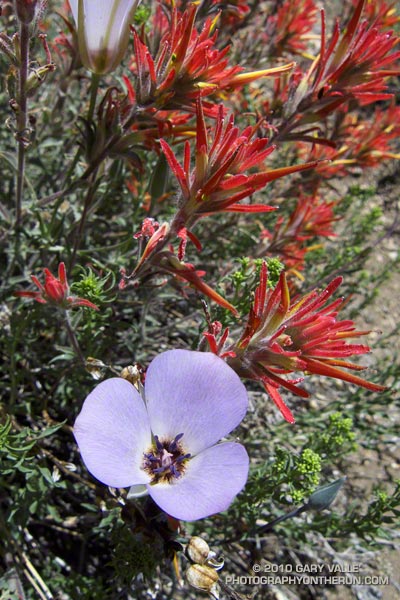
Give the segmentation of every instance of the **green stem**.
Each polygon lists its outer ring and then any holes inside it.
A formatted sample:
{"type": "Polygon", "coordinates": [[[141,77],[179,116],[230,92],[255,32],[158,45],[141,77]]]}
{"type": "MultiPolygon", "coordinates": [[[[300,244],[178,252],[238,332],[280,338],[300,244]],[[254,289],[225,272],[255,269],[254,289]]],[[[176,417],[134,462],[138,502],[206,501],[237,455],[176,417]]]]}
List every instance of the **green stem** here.
{"type": "Polygon", "coordinates": [[[22,23],[20,25],[20,55],[19,78],[18,106],[17,121],[17,134],[16,134],[18,146],[18,160],[16,190],[16,209],[15,226],[17,232],[20,228],[22,213],[22,202],[25,172],[25,152],[28,142],[26,137],[27,123],[27,100],[26,85],[28,76],[29,56],[29,25],[22,23]]]}
{"type": "Polygon", "coordinates": [[[65,320],[68,337],[72,347],[83,366],[86,364],[85,358],[81,350],[77,339],[74,331],[72,327],[68,311],[65,311],[65,320]]]}
{"type": "Polygon", "coordinates": [[[9,371],[10,375],[10,388],[8,410],[11,411],[17,400],[18,396],[18,390],[20,381],[19,377],[21,374],[21,368],[18,363],[20,358],[19,345],[23,336],[26,325],[26,319],[23,317],[19,317],[12,321],[11,335],[6,338],[9,343],[8,354],[10,357],[10,367],[9,371]]]}
{"type": "MultiPolygon", "coordinates": [[[[117,133],[112,135],[105,145],[103,149],[88,166],[82,175],[63,190],[50,195],[39,200],[37,204],[40,207],[46,206],[54,200],[64,195],[68,195],[69,194],[79,187],[80,184],[88,180],[91,175],[96,171],[108,155],[113,146],[121,139],[121,135],[117,133]]],[[[123,131],[126,132],[135,121],[138,112],[135,108],[122,125],[123,131]]],[[[68,178],[80,155],[81,150],[79,148],[74,159],[73,164],[68,171],[66,179],[68,178]]]]}
{"type": "Polygon", "coordinates": [[[70,274],[75,264],[78,250],[82,239],[83,233],[87,218],[90,207],[91,207],[95,191],[95,187],[97,171],[95,171],[92,176],[92,178],[88,188],[80,221],[78,230],[75,237],[72,253],[71,260],[69,266],[69,272],[70,274]]]}
{"type": "Polygon", "coordinates": [[[90,101],[88,114],[87,119],[89,123],[93,120],[94,112],[95,107],[96,103],[98,87],[99,87],[100,75],[96,74],[97,73],[92,73],[90,92],[90,101]]]}

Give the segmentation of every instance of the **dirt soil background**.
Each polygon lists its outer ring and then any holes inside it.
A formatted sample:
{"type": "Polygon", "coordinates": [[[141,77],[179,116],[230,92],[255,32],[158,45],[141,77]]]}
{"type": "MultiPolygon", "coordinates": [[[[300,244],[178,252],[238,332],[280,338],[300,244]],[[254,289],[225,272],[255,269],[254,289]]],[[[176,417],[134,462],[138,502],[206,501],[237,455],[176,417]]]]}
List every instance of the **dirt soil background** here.
{"type": "MultiPolygon", "coordinates": [[[[379,244],[366,264],[366,269],[373,273],[379,273],[388,262],[397,261],[397,268],[391,272],[391,276],[380,289],[373,303],[361,312],[356,319],[357,329],[372,329],[367,342],[373,349],[369,362],[372,369],[381,358],[397,361],[400,354],[400,338],[396,334],[400,328],[400,272],[399,268],[400,214],[400,164],[387,166],[379,178],[377,188],[378,196],[370,201],[376,202],[384,208],[383,222],[387,235],[379,244]],[[380,343],[387,336],[391,336],[389,345],[380,343]]],[[[400,437],[388,434],[387,438],[379,442],[374,449],[363,447],[361,439],[358,450],[349,456],[346,461],[346,474],[352,485],[354,495],[369,502],[374,485],[381,484],[388,490],[392,491],[394,487],[393,481],[400,478],[400,437]]],[[[367,557],[372,572],[377,575],[389,575],[392,585],[373,588],[361,587],[351,590],[343,586],[327,592],[327,598],[332,599],[348,600],[355,597],[360,600],[370,600],[378,598],[385,600],[398,600],[400,596],[400,539],[397,544],[384,540],[379,540],[384,550],[362,556],[360,562],[364,563],[367,557]]],[[[399,381],[393,387],[393,402],[389,405],[387,415],[395,428],[400,432],[399,381]]],[[[377,186],[376,174],[370,172],[362,176],[366,185],[377,186]]],[[[371,429],[375,423],[375,419],[371,418],[371,429]]]]}

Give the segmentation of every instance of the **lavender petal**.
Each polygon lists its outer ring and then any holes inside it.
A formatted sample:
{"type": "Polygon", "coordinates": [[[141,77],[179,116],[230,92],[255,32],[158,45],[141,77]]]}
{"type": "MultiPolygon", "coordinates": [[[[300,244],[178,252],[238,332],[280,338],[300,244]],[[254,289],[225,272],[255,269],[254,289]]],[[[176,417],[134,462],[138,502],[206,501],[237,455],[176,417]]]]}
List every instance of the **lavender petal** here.
{"type": "Polygon", "coordinates": [[[113,487],[126,487],[136,484],[144,484],[149,482],[149,475],[141,469],[144,453],[151,445],[151,433],[149,421],[145,405],[141,397],[132,384],[121,378],[112,378],[99,384],[86,399],[74,425],[74,434],[84,462],[89,471],[101,482],[113,487]]]}
{"type": "Polygon", "coordinates": [[[247,480],[249,464],[249,459],[245,449],[241,444],[227,442],[207,449],[188,461],[185,472],[177,479],[170,483],[160,483],[153,485],[148,485],[149,494],[162,510],[171,516],[181,520],[191,521],[200,519],[227,509],[235,497],[243,488],[247,480]]]}
{"type": "Polygon", "coordinates": [[[248,404],[247,392],[238,375],[221,359],[214,354],[182,350],[171,350],[158,355],[151,363],[147,371],[145,386],[146,400],[152,431],[162,439],[173,439],[182,432],[183,436],[180,442],[185,452],[189,452],[193,455],[213,445],[230,432],[240,423],[246,412],[248,404]]]}

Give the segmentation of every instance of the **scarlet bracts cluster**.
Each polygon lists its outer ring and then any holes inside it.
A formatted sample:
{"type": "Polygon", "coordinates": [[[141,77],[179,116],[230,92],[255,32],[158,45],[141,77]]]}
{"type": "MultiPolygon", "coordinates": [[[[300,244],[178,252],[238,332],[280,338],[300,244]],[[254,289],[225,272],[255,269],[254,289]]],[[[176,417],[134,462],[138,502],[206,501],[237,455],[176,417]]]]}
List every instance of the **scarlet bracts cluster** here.
{"type": "Polygon", "coordinates": [[[65,265],[62,261],[58,268],[58,278],[53,275],[46,267],[43,271],[45,280],[43,285],[36,276],[31,275],[32,281],[40,291],[18,291],[14,292],[14,296],[32,298],[38,302],[44,304],[48,304],[62,308],[67,310],[75,307],[84,306],[98,311],[97,306],[88,300],[81,298],[69,295],[69,288],[66,273],[65,265]]]}
{"type": "Polygon", "coordinates": [[[179,13],[176,8],[172,9],[169,23],[159,45],[157,55],[153,58],[150,51],[134,30],[133,34],[135,51],[133,71],[136,75],[136,98],[139,105],[150,106],[160,109],[193,109],[196,98],[200,95],[204,97],[215,91],[221,78],[230,78],[242,70],[239,66],[229,67],[225,57],[229,48],[221,51],[214,47],[216,35],[211,33],[215,28],[215,21],[207,18],[200,35],[195,28],[196,7],[193,3],[185,12],[179,13]]]}
{"type": "Polygon", "coordinates": [[[223,107],[220,108],[213,139],[210,144],[201,103],[198,99],[196,109],[197,115],[196,148],[194,164],[192,170],[190,144],[185,142],[183,165],[179,163],[168,143],[161,138],[160,144],[170,167],[177,179],[180,187],[179,208],[171,224],[165,223],[152,231],[138,263],[131,275],[122,280],[121,287],[125,286],[126,279],[142,277],[149,273],[168,273],[186,281],[213,300],[237,315],[237,309],[203,281],[204,272],[197,270],[192,264],[183,262],[188,238],[201,251],[201,244],[191,229],[200,218],[221,212],[268,212],[276,208],[262,204],[240,204],[239,202],[265,186],[269,182],[289,174],[308,169],[317,163],[311,163],[270,170],[265,170],[263,164],[265,160],[274,150],[267,138],[256,137],[257,126],[248,126],[242,133],[234,124],[233,117],[225,117],[223,107]],[[171,245],[177,237],[180,241],[176,256],[171,245]],[[259,168],[259,172],[246,174],[247,170],[259,168]]]}
{"type": "Polygon", "coordinates": [[[233,116],[225,117],[223,107],[220,108],[211,143],[209,141],[201,102],[197,101],[197,121],[195,163],[191,171],[191,155],[189,142],[185,143],[183,166],[178,162],[171,148],[165,140],[159,140],[170,167],[176,177],[181,191],[180,208],[176,216],[174,225],[178,230],[183,226],[189,228],[201,217],[220,212],[268,212],[276,208],[263,204],[239,204],[240,201],[266,186],[271,181],[296,172],[312,168],[317,163],[311,163],[269,170],[263,169],[263,163],[274,149],[267,138],[256,137],[257,126],[245,128],[242,132],[235,126],[233,116]],[[245,174],[248,170],[257,168],[259,172],[245,174]]]}
{"type": "MultiPolygon", "coordinates": [[[[392,27],[400,22],[400,16],[396,12],[396,2],[387,2],[384,0],[379,0],[379,3],[375,0],[366,0],[363,16],[370,22],[374,22],[374,26],[381,27],[392,27]]],[[[355,7],[357,5],[359,0],[352,0],[355,7]]]]}
{"type": "MultiPolygon", "coordinates": [[[[284,388],[303,398],[309,397],[308,392],[298,385],[304,378],[301,374],[315,374],[340,379],[363,387],[372,391],[383,391],[384,387],[367,381],[345,369],[360,371],[365,368],[347,361],[349,356],[365,354],[371,350],[368,346],[359,344],[348,344],[346,340],[366,335],[369,331],[356,331],[352,320],[338,320],[337,317],[343,297],[326,304],[341,284],[342,278],[337,276],[322,292],[314,290],[304,296],[291,301],[285,274],[282,273],[278,284],[274,290],[267,289],[267,268],[264,262],[260,274],[260,282],[257,288],[246,326],[239,340],[223,348],[215,340],[209,345],[212,351],[218,349],[218,353],[230,352],[226,359],[229,365],[242,377],[261,382],[269,395],[287,421],[294,423],[293,414],[282,398],[278,388],[284,388]],[[286,378],[292,374],[292,378],[286,378]]],[[[211,340],[209,331],[206,339],[211,340]]]]}
{"type": "Polygon", "coordinates": [[[316,134],[314,124],[319,121],[325,121],[328,116],[339,110],[347,110],[350,102],[365,105],[381,100],[389,100],[393,95],[387,92],[387,78],[400,73],[398,62],[400,51],[393,51],[398,44],[400,38],[396,37],[393,32],[382,29],[382,25],[377,21],[372,25],[367,21],[360,20],[366,0],[359,0],[352,17],[342,37],[338,20],[331,38],[327,42],[324,13],[322,12],[321,50],[306,74],[300,79],[296,76],[291,97],[285,108],[286,122],[279,133],[278,138],[288,140],[301,139],[315,143],[332,144],[322,136],[316,134]],[[314,131],[314,140],[309,134],[314,131]]]}
{"type": "Polygon", "coordinates": [[[306,51],[308,43],[308,38],[317,19],[318,15],[318,10],[314,0],[289,0],[283,3],[278,3],[277,9],[268,17],[266,30],[271,38],[269,42],[272,46],[272,52],[274,56],[280,56],[287,53],[297,54],[301,54],[306,51]],[[272,34],[268,33],[272,30],[272,34]]]}
{"type": "Polygon", "coordinates": [[[384,92],[387,87],[385,78],[399,73],[399,69],[394,68],[395,63],[400,57],[400,52],[390,53],[400,40],[390,31],[381,31],[372,26],[366,21],[362,22],[361,17],[365,0],[360,0],[345,33],[339,41],[340,31],[338,21],[335,26],[334,32],[329,44],[325,45],[325,23],[323,18],[321,46],[321,54],[312,66],[307,76],[307,81],[313,77],[312,88],[314,94],[321,100],[329,98],[322,110],[328,110],[332,102],[339,107],[339,99],[356,98],[360,103],[365,104],[392,97],[384,92]]]}
{"type": "Polygon", "coordinates": [[[188,238],[196,245],[200,244],[195,236],[184,228],[180,229],[176,234],[180,240],[177,256],[171,244],[171,230],[168,223],[159,224],[152,219],[146,218],[143,223],[140,231],[133,236],[137,239],[145,239],[147,242],[135,269],[128,275],[124,267],[120,271],[122,278],[119,284],[119,289],[124,289],[130,279],[135,283],[140,279],[145,279],[147,275],[161,274],[172,275],[178,280],[186,282],[197,290],[237,316],[239,316],[234,306],[224,298],[203,280],[205,272],[201,270],[197,270],[193,264],[183,261],[187,239],[188,238]]]}
{"type": "MultiPolygon", "coordinates": [[[[136,76],[135,89],[137,103],[143,107],[166,110],[178,109],[194,112],[197,98],[220,94],[225,90],[241,88],[246,84],[263,77],[278,75],[293,69],[294,63],[275,68],[245,73],[240,65],[229,66],[227,57],[230,47],[226,46],[222,51],[216,47],[217,33],[215,29],[218,17],[206,19],[201,31],[197,31],[195,24],[197,9],[196,4],[192,4],[181,14],[175,7],[171,10],[170,19],[159,43],[158,50],[154,59],[151,52],[137,32],[133,31],[135,52],[132,70],[136,76]]],[[[205,104],[205,111],[210,116],[215,116],[215,104],[205,104]]],[[[156,16],[164,22],[166,17],[156,10],[156,16]]]]}
{"type": "Polygon", "coordinates": [[[335,148],[319,145],[315,145],[310,153],[310,145],[301,143],[300,157],[304,159],[318,159],[322,161],[316,166],[316,171],[324,177],[330,177],[349,174],[354,167],[369,168],[378,166],[383,159],[400,159],[400,154],[395,152],[396,143],[400,135],[400,107],[393,102],[389,107],[382,109],[377,108],[371,119],[361,118],[356,114],[348,113],[343,119],[341,123],[336,125],[335,132],[336,144],[335,148]]]}
{"type": "Polygon", "coordinates": [[[220,22],[221,29],[225,32],[232,33],[239,28],[250,11],[250,8],[248,0],[230,0],[230,3],[223,4],[218,0],[213,0],[213,3],[216,8],[221,11],[220,22]]]}

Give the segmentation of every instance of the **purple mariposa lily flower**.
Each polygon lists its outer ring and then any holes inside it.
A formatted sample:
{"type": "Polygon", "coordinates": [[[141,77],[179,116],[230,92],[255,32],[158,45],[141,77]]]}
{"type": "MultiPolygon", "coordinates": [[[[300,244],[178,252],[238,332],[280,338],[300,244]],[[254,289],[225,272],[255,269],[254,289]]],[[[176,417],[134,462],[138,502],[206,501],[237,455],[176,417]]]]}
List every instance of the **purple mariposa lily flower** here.
{"type": "Polygon", "coordinates": [[[246,413],[248,402],[246,390],[236,373],[221,359],[213,354],[182,350],[171,350],[158,355],[148,367],[145,384],[145,402],[133,385],[123,378],[113,378],[100,383],[86,399],[74,427],[74,434],[88,470],[100,481],[112,487],[134,486],[134,490],[146,490],[163,511],[175,518],[190,521],[199,519],[226,510],[246,483],[249,465],[248,453],[241,444],[233,442],[216,443],[240,423],[246,413]]]}

